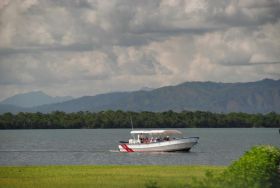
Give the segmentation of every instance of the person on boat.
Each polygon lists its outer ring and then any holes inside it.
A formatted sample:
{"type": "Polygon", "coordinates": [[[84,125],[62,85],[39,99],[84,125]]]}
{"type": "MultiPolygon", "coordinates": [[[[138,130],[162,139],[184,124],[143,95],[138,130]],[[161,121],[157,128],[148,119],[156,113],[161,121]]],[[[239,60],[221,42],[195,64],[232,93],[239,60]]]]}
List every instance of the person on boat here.
{"type": "Polygon", "coordinates": [[[144,138],[142,133],[139,135],[138,136],[141,144],[142,143],[144,142],[144,138]]]}
{"type": "Polygon", "coordinates": [[[147,143],[145,144],[149,143],[149,141],[148,137],[145,137],[144,139],[144,143],[147,143]]]}
{"type": "Polygon", "coordinates": [[[169,141],[169,136],[165,136],[163,140],[165,141],[169,141]]]}

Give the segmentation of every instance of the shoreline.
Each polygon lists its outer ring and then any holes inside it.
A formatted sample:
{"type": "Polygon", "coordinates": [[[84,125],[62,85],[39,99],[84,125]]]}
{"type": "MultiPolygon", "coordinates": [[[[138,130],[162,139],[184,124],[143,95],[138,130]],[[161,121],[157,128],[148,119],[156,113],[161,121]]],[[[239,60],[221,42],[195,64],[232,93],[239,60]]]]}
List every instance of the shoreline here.
{"type": "MultiPolygon", "coordinates": [[[[141,130],[160,129],[197,129],[280,129],[280,125],[279,127],[182,127],[176,128],[168,127],[164,127],[152,128],[154,127],[148,128],[141,128],[139,127],[133,129],[137,130],[141,130]]],[[[126,130],[124,129],[133,130],[130,128],[20,128],[2,129],[0,127],[0,130],[107,130],[111,129],[120,130],[126,130]]]]}

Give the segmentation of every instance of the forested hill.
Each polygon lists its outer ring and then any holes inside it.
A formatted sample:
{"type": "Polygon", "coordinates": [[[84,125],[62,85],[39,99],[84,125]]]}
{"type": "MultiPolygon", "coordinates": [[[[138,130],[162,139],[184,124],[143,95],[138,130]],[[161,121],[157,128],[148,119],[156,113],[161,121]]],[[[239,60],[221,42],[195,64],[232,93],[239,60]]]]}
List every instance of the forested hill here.
{"type": "Polygon", "coordinates": [[[187,82],[174,86],[169,86],[146,91],[125,92],[111,93],[94,96],[88,96],[79,98],[65,102],[25,109],[26,112],[41,112],[46,113],[54,111],[74,112],[83,111],[97,112],[105,110],[144,111],[161,112],[171,110],[179,112],[184,110],[189,111],[204,111],[228,113],[233,112],[258,113],[280,112],[280,80],[265,79],[257,82],[237,83],[226,83],[204,82],[187,82]]]}
{"type": "Polygon", "coordinates": [[[185,110],[192,111],[200,110],[201,111],[222,112],[226,113],[231,112],[264,113],[273,111],[276,112],[280,112],[280,80],[271,80],[267,79],[258,82],[242,83],[225,83],[203,82],[188,82],[175,86],[169,86],[156,89],[149,91],[142,91],[105,94],[101,95],[84,97],[58,104],[48,105],[39,107],[34,111],[49,112],[56,110],[68,112],[87,111],[95,112],[93,111],[110,110],[151,111],[169,111],[167,110],[181,111],[185,110]]]}

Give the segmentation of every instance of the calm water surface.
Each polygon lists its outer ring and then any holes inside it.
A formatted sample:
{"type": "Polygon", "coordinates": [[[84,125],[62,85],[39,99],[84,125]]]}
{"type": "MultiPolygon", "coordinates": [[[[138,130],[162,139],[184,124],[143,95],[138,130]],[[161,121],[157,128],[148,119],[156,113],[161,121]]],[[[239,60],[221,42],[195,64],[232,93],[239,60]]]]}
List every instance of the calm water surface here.
{"type": "Polygon", "coordinates": [[[143,164],[164,165],[196,164],[205,165],[228,165],[233,161],[238,159],[245,151],[258,144],[271,144],[280,147],[280,135],[277,129],[264,128],[222,129],[192,128],[194,129],[178,129],[183,132],[185,136],[200,136],[199,144],[192,148],[191,152],[185,153],[121,153],[117,152],[118,141],[130,139],[129,129],[88,129],[66,130],[0,130],[0,165],[45,165],[68,164],[128,164],[139,165],[143,164]]]}

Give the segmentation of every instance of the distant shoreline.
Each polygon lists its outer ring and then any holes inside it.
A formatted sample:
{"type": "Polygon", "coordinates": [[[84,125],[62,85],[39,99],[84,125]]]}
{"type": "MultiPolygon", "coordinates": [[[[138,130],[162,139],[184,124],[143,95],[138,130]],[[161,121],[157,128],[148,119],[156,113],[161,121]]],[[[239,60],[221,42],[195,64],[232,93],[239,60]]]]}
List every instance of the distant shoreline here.
{"type": "MultiPolygon", "coordinates": [[[[118,130],[125,129],[132,129],[130,128],[24,128],[26,129],[20,128],[16,128],[18,129],[0,129],[0,131],[3,130],[3,131],[6,130],[99,130],[114,129],[118,130]]],[[[178,129],[276,129],[280,128],[280,127],[185,127],[181,128],[175,128],[178,129]]],[[[162,127],[156,128],[143,128],[139,127],[141,128],[135,128],[135,130],[146,129],[172,129],[172,127],[168,128],[160,128],[162,127]]]]}
{"type": "Polygon", "coordinates": [[[40,113],[19,113],[17,114],[7,113],[0,115],[0,129],[110,129],[116,128],[120,129],[127,128],[131,128],[131,124],[130,117],[133,119],[133,125],[135,129],[158,128],[235,128],[280,128],[280,114],[275,113],[273,112],[265,114],[230,113],[227,114],[197,111],[195,112],[186,111],[180,112],[169,111],[163,112],[137,112],[117,111],[107,110],[109,111],[93,112],[87,112],[67,113],[58,111],[46,114],[40,113]]]}

